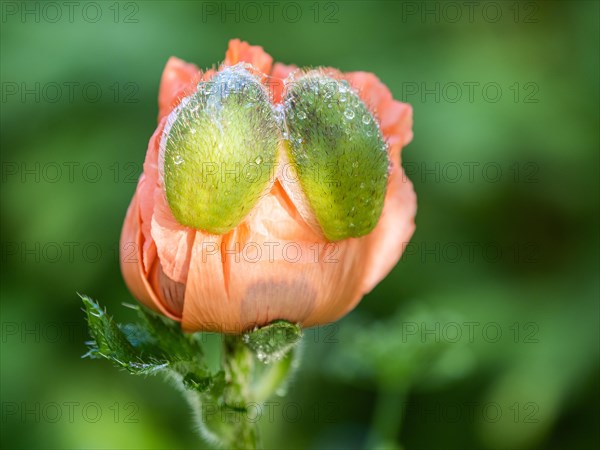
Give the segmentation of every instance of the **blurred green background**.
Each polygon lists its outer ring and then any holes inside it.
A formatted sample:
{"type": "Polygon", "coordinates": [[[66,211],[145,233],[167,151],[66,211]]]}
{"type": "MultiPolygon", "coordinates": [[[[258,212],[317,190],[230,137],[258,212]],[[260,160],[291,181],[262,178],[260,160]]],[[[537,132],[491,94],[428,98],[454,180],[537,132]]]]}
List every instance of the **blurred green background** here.
{"type": "Polygon", "coordinates": [[[260,422],[267,448],[453,448],[588,449],[598,445],[599,205],[599,3],[592,1],[556,2],[393,2],[369,1],[237,3],[177,1],[95,2],[6,2],[2,2],[1,43],[1,241],[1,380],[2,448],[197,448],[200,444],[184,399],[158,378],[134,378],[101,361],[81,360],[87,336],[76,290],[97,299],[122,321],[135,318],[121,303],[131,301],[120,274],[116,251],[121,226],[156,121],[158,84],[164,64],[172,54],[205,68],[222,61],[229,39],[238,37],[263,47],[278,61],[305,66],[328,65],[345,71],[362,70],[376,73],[395,96],[414,105],[414,141],[402,151],[405,167],[416,188],[419,204],[416,234],[398,266],[350,315],[334,325],[306,332],[301,366],[283,398],[276,398],[260,422]]]}

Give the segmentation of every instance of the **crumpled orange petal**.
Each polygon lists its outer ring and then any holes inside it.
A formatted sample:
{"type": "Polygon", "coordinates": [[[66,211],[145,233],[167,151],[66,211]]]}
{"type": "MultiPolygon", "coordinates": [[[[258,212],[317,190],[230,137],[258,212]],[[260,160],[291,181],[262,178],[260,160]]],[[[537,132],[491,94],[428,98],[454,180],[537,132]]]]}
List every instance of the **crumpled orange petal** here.
{"type": "Polygon", "coordinates": [[[366,72],[352,72],[344,75],[348,81],[358,92],[360,97],[380,121],[380,127],[390,146],[393,147],[398,145],[403,146],[407,145],[412,139],[412,107],[408,104],[394,100],[390,91],[374,74],[366,72]]]}
{"type": "Polygon", "coordinates": [[[253,46],[245,42],[238,39],[234,39],[229,41],[229,46],[225,56],[224,65],[231,66],[243,62],[249,63],[256,69],[266,75],[270,73],[273,61],[273,58],[263,50],[262,46],[253,46]]]}
{"type": "Polygon", "coordinates": [[[210,235],[201,231],[197,231],[191,257],[184,303],[182,326],[185,331],[203,330],[208,331],[219,331],[240,332],[239,328],[240,318],[234,303],[230,302],[228,297],[222,263],[216,255],[220,254],[223,236],[210,235]]]}
{"type": "Polygon", "coordinates": [[[155,204],[154,211],[151,222],[151,232],[152,238],[157,244],[157,252],[163,270],[166,276],[176,282],[183,283],[187,282],[188,269],[191,256],[191,251],[196,233],[195,231],[179,224],[175,219],[169,208],[164,193],[160,190],[156,190],[154,200],[155,204]]]}
{"type": "Polygon", "coordinates": [[[193,64],[184,62],[184,61],[175,57],[171,57],[168,61],[162,74],[159,91],[159,120],[166,115],[178,104],[181,99],[180,95],[183,90],[189,86],[197,84],[202,77],[202,72],[193,64]]]}
{"type": "Polygon", "coordinates": [[[285,87],[285,79],[292,73],[298,69],[295,65],[287,65],[280,63],[275,63],[269,80],[268,81],[268,86],[273,98],[273,103],[281,103],[285,87]]]}
{"type": "Polygon", "coordinates": [[[206,241],[195,247],[190,270],[187,295],[193,300],[185,303],[183,326],[185,330],[206,329],[213,331],[238,332],[279,319],[299,322],[306,326],[329,322],[339,317],[349,299],[354,300],[362,296],[361,274],[365,271],[364,261],[368,247],[366,240],[352,239],[337,243],[327,242],[290,214],[284,204],[284,191],[275,185],[270,194],[263,197],[244,223],[229,234],[206,241]]]}
{"type": "MultiPolygon", "coordinates": [[[[139,208],[139,201],[137,191],[127,211],[120,242],[120,252],[121,270],[128,288],[134,296],[144,305],[162,314],[175,320],[179,320],[179,317],[170,312],[156,294],[155,290],[151,283],[148,272],[144,270],[142,262],[142,252],[144,240],[141,230],[141,218],[139,208]]],[[[154,244],[151,244],[147,251],[148,257],[152,264],[158,263],[154,244]]]]}

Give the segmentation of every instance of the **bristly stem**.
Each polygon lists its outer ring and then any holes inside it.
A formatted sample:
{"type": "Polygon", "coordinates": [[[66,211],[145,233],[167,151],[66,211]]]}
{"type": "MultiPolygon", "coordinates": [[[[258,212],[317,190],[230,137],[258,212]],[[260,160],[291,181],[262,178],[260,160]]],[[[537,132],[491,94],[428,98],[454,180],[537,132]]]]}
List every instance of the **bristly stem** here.
{"type": "Polygon", "coordinates": [[[251,450],[260,448],[259,435],[256,421],[251,421],[253,413],[247,409],[253,404],[251,385],[254,366],[254,356],[251,351],[243,342],[241,336],[233,335],[223,335],[223,357],[222,365],[225,376],[225,387],[223,393],[223,397],[225,417],[230,416],[235,417],[231,422],[232,431],[231,436],[231,442],[227,443],[230,449],[246,449],[251,450]]]}

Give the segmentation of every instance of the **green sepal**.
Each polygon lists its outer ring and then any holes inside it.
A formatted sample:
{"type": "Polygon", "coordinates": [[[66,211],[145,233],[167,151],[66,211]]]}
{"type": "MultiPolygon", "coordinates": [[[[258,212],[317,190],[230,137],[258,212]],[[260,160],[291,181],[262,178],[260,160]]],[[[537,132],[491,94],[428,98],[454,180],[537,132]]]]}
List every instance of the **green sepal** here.
{"type": "Polygon", "coordinates": [[[285,357],[290,350],[299,342],[302,336],[302,330],[300,326],[283,320],[277,320],[265,326],[244,334],[242,337],[243,342],[251,349],[259,360],[267,364],[273,362],[278,361],[285,357]]]}
{"type": "Polygon", "coordinates": [[[284,99],[284,113],[287,130],[286,149],[290,160],[296,170],[302,188],[326,237],[332,241],[362,236],[371,232],[378,222],[382,211],[386,192],[389,167],[387,148],[376,120],[366,106],[346,82],[335,79],[313,70],[290,83],[284,99]]]}
{"type": "Polygon", "coordinates": [[[199,83],[197,93],[183,99],[180,105],[169,116],[161,142],[162,175],[168,204],[175,218],[180,224],[215,234],[224,234],[238,225],[258,201],[273,179],[280,139],[280,129],[268,93],[259,80],[242,65],[222,69],[210,82],[199,83]]]}

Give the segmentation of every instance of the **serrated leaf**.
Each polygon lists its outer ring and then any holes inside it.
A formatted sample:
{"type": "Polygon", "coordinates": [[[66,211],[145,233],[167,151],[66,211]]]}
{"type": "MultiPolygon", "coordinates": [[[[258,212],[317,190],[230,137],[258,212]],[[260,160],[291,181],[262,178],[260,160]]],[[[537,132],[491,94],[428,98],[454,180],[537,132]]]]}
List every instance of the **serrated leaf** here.
{"type": "Polygon", "coordinates": [[[96,358],[104,358],[133,374],[151,374],[162,371],[182,380],[185,387],[203,392],[214,385],[212,376],[204,364],[202,347],[195,336],[184,334],[181,330],[178,323],[167,318],[158,315],[140,306],[131,306],[138,312],[142,323],[120,325],[115,322],[98,303],[86,296],[81,295],[87,316],[92,341],[88,342],[89,350],[85,356],[96,358]]]}
{"type": "Polygon", "coordinates": [[[146,330],[148,334],[152,336],[156,346],[160,348],[162,353],[172,361],[195,361],[201,364],[203,355],[203,350],[200,343],[193,334],[186,334],[182,332],[179,323],[165,317],[155,314],[144,308],[138,306],[137,309],[142,322],[141,327],[146,330]]]}
{"type": "Polygon", "coordinates": [[[88,342],[89,350],[85,356],[96,358],[106,358],[118,367],[126,370],[133,374],[151,374],[163,369],[168,365],[168,361],[162,358],[158,358],[153,354],[138,350],[129,339],[127,335],[101,307],[95,301],[84,295],[80,295],[84,305],[92,341],[88,342]]]}

